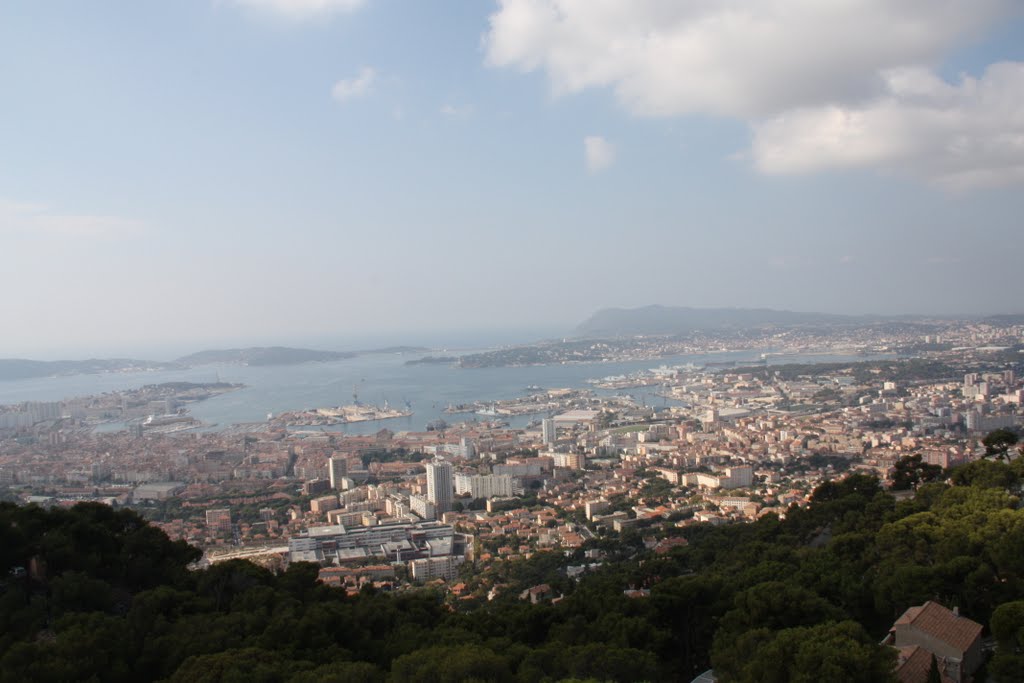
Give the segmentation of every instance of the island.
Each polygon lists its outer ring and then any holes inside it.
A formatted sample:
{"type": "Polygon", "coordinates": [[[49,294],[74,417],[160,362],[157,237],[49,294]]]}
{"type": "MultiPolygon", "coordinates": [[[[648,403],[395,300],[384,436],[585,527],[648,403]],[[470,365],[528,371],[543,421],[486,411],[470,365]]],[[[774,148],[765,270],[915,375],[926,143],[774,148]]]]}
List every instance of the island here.
{"type": "Polygon", "coordinates": [[[175,363],[188,367],[211,364],[236,364],[254,366],[289,365],[311,362],[325,362],[355,358],[358,354],[354,352],[325,351],[275,346],[276,347],[255,347],[236,349],[208,350],[195,353],[177,359],[175,363]]]}
{"type": "Polygon", "coordinates": [[[68,360],[45,361],[11,358],[9,359],[0,359],[0,381],[83,374],[95,374],[121,372],[133,372],[181,369],[182,365],[172,362],[163,362],[122,358],[104,359],[68,360]]]}
{"type": "Polygon", "coordinates": [[[453,364],[459,362],[459,357],[451,356],[426,356],[421,358],[409,360],[404,363],[408,366],[417,365],[429,365],[431,364],[436,365],[453,364]]]}

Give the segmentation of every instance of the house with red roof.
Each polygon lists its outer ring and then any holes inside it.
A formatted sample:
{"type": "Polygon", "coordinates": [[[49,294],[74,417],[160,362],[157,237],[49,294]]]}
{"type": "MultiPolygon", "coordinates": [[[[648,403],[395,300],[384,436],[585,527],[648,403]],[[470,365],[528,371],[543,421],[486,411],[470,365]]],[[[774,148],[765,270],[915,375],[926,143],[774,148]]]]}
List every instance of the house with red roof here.
{"type": "Polygon", "coordinates": [[[940,674],[944,681],[949,680],[955,683],[970,683],[972,676],[983,663],[981,625],[959,614],[958,610],[950,610],[937,602],[929,601],[922,605],[908,608],[894,623],[883,643],[896,647],[900,652],[897,675],[902,683],[926,682],[930,667],[931,655],[935,656],[940,674]],[[926,659],[929,666],[924,667],[926,659]],[[924,678],[920,677],[922,669],[924,678]]]}

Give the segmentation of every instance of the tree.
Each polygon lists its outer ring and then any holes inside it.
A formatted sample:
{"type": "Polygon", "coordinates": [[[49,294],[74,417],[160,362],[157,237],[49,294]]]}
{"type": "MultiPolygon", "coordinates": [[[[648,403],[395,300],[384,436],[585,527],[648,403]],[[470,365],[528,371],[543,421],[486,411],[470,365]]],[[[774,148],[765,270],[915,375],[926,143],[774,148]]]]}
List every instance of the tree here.
{"type": "Polygon", "coordinates": [[[385,679],[384,672],[374,665],[366,662],[349,662],[343,661],[321,666],[314,670],[297,674],[289,679],[289,683],[383,683],[385,679]]]}
{"type": "Polygon", "coordinates": [[[1024,648],[1024,600],[1003,603],[994,611],[990,623],[990,627],[1001,648],[1014,649],[1024,648]]]}
{"type": "Polygon", "coordinates": [[[269,683],[283,680],[295,670],[294,663],[286,660],[277,652],[254,648],[245,648],[189,657],[169,679],[170,683],[185,682],[220,682],[224,681],[258,683],[269,683]]]}
{"type": "Polygon", "coordinates": [[[1017,483],[1020,477],[1013,466],[1016,462],[1010,465],[992,460],[977,460],[952,469],[950,473],[950,479],[956,486],[975,486],[989,488],[1008,488],[1017,483]]]}
{"type": "Polygon", "coordinates": [[[1017,443],[1019,439],[1018,434],[1006,429],[998,429],[991,432],[984,437],[982,441],[986,449],[986,455],[993,456],[998,460],[1008,459],[1007,454],[1009,448],[1017,443]]]}
{"type": "Polygon", "coordinates": [[[993,612],[990,622],[990,628],[998,643],[995,655],[989,664],[989,673],[1000,683],[1009,683],[1020,680],[1020,672],[1024,670],[1024,601],[1019,600],[1002,604],[993,612]]]}
{"type": "Polygon", "coordinates": [[[801,586],[775,581],[771,581],[756,585],[738,594],[734,600],[735,608],[724,616],[715,637],[716,646],[723,641],[730,642],[745,632],[758,628],[776,629],[817,624],[842,618],[842,612],[813,592],[801,586]]]}
{"type": "Polygon", "coordinates": [[[844,681],[850,683],[887,683],[895,680],[894,671],[896,660],[896,650],[874,642],[861,626],[851,621],[780,630],[758,629],[743,634],[728,650],[719,651],[712,659],[718,679],[724,683],[809,683],[821,681],[844,681]]]}
{"type": "Polygon", "coordinates": [[[470,680],[480,681],[511,682],[514,677],[507,659],[484,647],[466,645],[455,647],[436,647],[417,650],[396,659],[392,666],[392,679],[397,683],[459,683],[470,680]]]}
{"type": "Polygon", "coordinates": [[[911,490],[921,483],[936,481],[942,476],[943,470],[940,466],[923,463],[921,454],[913,454],[899,459],[894,466],[893,481],[893,490],[911,490]]]}

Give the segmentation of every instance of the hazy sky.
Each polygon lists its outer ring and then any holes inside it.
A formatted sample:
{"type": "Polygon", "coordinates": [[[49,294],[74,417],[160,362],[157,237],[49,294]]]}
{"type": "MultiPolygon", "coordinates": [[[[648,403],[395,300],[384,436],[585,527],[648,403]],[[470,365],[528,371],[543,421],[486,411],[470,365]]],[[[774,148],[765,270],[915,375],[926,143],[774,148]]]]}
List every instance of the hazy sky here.
{"type": "Polygon", "coordinates": [[[40,357],[235,343],[303,343],[317,340],[455,338],[465,329],[570,329],[597,308],[651,304],[780,308],[853,313],[980,313],[1022,310],[1024,225],[1024,4],[1018,0],[458,0],[430,2],[411,0],[0,0],[0,356],[40,357]]]}

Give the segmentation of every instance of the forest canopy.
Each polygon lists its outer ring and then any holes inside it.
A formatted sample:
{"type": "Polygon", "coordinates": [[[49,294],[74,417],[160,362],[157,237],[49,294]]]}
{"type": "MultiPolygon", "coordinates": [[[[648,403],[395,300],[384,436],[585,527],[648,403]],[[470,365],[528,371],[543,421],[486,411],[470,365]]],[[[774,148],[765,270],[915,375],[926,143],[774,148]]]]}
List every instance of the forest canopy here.
{"type": "Polygon", "coordinates": [[[507,591],[494,602],[453,604],[443,591],[426,588],[390,593],[367,589],[355,596],[317,582],[318,566],[298,562],[279,575],[238,559],[193,571],[200,552],[182,542],[174,542],[133,512],[90,503],[59,510],[0,503],[0,682],[73,680],[132,681],[436,681],[687,680],[713,665],[720,681],[819,680],[823,672],[842,680],[889,681],[896,652],[878,643],[894,620],[910,606],[934,599],[989,627],[998,645],[988,671],[999,682],[1013,681],[1024,661],[1024,515],[1018,499],[1024,463],[985,460],[937,476],[912,462],[906,469],[918,479],[915,497],[897,502],[873,477],[857,474],[818,487],[808,508],[793,508],[749,524],[685,527],[687,543],[662,556],[621,540],[603,540],[613,559],[575,581],[564,576],[564,565],[577,559],[545,551],[506,568],[507,591]],[[528,604],[517,599],[517,589],[546,578],[565,596],[556,603],[528,604]],[[628,589],[642,589],[644,597],[627,597],[628,589]]]}

